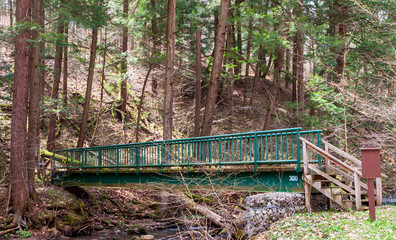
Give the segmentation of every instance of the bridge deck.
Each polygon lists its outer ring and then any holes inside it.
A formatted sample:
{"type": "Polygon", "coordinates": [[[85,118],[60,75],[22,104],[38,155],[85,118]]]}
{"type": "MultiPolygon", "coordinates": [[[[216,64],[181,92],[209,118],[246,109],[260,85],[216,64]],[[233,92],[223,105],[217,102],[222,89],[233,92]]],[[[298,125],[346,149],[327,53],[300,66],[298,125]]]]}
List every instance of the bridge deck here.
{"type": "MultiPolygon", "coordinates": [[[[64,183],[71,184],[97,183],[104,184],[122,184],[134,182],[146,183],[151,182],[158,182],[184,184],[178,180],[179,177],[190,179],[188,184],[192,184],[197,178],[206,179],[201,182],[215,182],[221,185],[243,186],[259,188],[267,186],[281,190],[301,189],[300,161],[301,156],[299,136],[303,136],[320,146],[321,130],[303,131],[299,128],[286,129],[214,136],[150,142],[74,149],[55,150],[53,161],[53,182],[60,184],[64,183]],[[212,181],[207,176],[218,179],[229,179],[212,181]]],[[[320,156],[313,154],[310,158],[311,162],[321,162],[320,156]]]]}

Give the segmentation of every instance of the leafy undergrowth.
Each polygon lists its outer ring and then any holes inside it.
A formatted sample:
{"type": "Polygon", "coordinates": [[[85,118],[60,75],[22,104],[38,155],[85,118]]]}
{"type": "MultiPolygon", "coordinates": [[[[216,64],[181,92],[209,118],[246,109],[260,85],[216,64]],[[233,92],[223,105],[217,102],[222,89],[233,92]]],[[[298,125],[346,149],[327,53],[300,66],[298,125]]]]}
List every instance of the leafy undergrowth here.
{"type": "Polygon", "coordinates": [[[396,239],[396,206],[384,206],[376,208],[376,221],[372,222],[369,219],[369,215],[368,211],[331,212],[319,212],[310,214],[306,213],[299,213],[275,223],[265,232],[258,235],[254,240],[271,239],[356,239],[379,239],[383,240],[388,239],[396,239]]]}

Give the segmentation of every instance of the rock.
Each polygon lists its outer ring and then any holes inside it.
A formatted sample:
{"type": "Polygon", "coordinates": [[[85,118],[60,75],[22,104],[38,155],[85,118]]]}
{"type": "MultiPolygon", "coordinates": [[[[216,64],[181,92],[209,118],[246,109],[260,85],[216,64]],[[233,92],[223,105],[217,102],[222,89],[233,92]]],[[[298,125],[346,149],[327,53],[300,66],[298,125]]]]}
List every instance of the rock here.
{"type": "Polygon", "coordinates": [[[154,236],[152,235],[144,235],[140,237],[140,240],[154,240],[154,236]]]}
{"type": "Polygon", "coordinates": [[[252,196],[246,197],[246,204],[247,208],[245,214],[247,222],[247,233],[249,237],[268,229],[271,223],[275,222],[282,218],[284,218],[302,210],[305,209],[304,202],[304,197],[302,194],[294,193],[265,193],[263,194],[259,194],[252,196]]]}

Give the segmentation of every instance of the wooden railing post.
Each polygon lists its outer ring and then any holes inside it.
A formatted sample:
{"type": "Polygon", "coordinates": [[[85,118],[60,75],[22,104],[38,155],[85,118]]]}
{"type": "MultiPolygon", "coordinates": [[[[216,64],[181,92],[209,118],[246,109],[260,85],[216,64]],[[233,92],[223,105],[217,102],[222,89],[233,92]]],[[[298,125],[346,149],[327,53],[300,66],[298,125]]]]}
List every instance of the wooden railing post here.
{"type": "Polygon", "coordinates": [[[382,182],[381,178],[376,178],[376,192],[377,198],[376,200],[377,206],[381,206],[382,204],[382,182]]]}
{"type": "Polygon", "coordinates": [[[361,208],[361,195],[360,180],[358,175],[355,171],[354,176],[355,193],[355,200],[356,210],[360,210],[361,208]]]}
{"type": "MultiPolygon", "coordinates": [[[[329,173],[330,172],[329,167],[330,163],[328,159],[326,158],[324,158],[325,163],[326,173],[329,173]]],[[[324,142],[325,152],[329,153],[329,147],[327,142],[324,142]]]]}
{"type": "Polygon", "coordinates": [[[304,175],[307,175],[308,173],[308,155],[306,142],[303,141],[302,143],[303,145],[303,154],[304,170],[304,175]]]}

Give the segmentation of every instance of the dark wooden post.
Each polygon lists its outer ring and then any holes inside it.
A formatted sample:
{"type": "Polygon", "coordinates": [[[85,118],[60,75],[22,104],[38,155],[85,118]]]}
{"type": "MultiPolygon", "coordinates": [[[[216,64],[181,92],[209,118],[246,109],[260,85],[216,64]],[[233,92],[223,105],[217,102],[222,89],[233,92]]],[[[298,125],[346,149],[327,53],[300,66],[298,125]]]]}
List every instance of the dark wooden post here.
{"type": "Polygon", "coordinates": [[[374,187],[374,178],[378,178],[381,177],[380,158],[380,149],[378,148],[362,148],[361,151],[362,173],[362,177],[364,178],[368,178],[368,186],[369,208],[369,214],[371,222],[375,221],[375,210],[374,187]]]}

